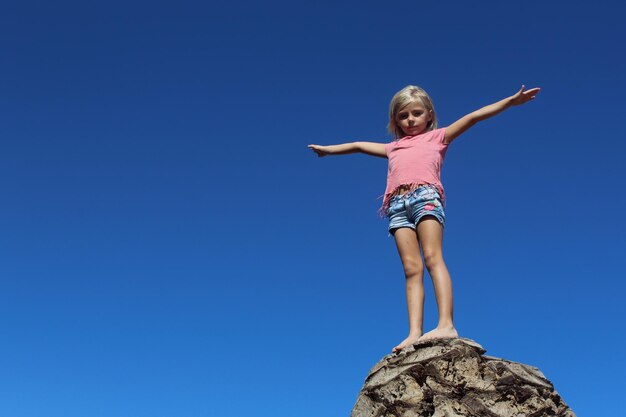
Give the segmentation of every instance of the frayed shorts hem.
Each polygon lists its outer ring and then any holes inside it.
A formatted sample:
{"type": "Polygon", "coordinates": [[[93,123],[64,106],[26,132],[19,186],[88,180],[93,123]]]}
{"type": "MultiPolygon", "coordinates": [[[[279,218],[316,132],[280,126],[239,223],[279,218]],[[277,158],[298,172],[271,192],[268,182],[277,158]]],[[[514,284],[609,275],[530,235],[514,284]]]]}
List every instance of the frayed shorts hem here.
{"type": "Polygon", "coordinates": [[[401,228],[409,228],[416,231],[417,225],[421,220],[427,217],[432,217],[436,219],[444,228],[445,226],[445,219],[438,215],[433,213],[425,213],[418,218],[415,223],[404,223],[399,225],[389,226],[388,231],[392,237],[395,231],[401,228]]]}

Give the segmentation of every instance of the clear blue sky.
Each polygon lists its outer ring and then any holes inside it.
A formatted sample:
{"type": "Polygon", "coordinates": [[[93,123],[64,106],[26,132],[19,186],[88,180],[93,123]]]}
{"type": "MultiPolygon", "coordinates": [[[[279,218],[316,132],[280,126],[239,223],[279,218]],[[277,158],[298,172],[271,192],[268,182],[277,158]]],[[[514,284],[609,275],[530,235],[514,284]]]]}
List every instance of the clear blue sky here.
{"type": "MultiPolygon", "coordinates": [[[[456,141],[448,151],[443,175],[448,197],[445,255],[455,286],[456,323],[461,335],[479,341],[491,354],[540,367],[579,416],[622,416],[624,319],[626,226],[624,110],[626,59],[623,50],[625,6],[620,2],[529,2],[186,2],[23,2],[3,5],[0,15],[0,196],[0,417],[85,417],[238,416],[311,417],[348,415],[369,368],[407,334],[402,269],[384,220],[375,215],[385,185],[386,161],[362,155],[318,159],[305,145],[361,140],[386,142],[386,109],[393,93],[408,84],[419,84],[432,94],[442,126],[469,112],[515,92],[522,83],[543,88],[537,100],[478,125],[456,141]]],[[[426,327],[435,325],[436,313],[432,288],[427,288],[426,327]]]]}

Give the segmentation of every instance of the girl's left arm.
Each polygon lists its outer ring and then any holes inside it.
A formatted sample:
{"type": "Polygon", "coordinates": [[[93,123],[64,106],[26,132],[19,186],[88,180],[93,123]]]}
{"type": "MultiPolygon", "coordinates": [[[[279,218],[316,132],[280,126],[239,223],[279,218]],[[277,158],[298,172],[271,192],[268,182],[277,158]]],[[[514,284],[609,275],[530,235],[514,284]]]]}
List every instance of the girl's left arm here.
{"type": "Polygon", "coordinates": [[[537,88],[526,90],[523,84],[521,88],[516,94],[475,111],[463,117],[451,125],[447,127],[445,132],[444,143],[449,144],[455,139],[471,127],[478,122],[494,116],[512,106],[520,105],[534,99],[541,89],[537,88]]]}

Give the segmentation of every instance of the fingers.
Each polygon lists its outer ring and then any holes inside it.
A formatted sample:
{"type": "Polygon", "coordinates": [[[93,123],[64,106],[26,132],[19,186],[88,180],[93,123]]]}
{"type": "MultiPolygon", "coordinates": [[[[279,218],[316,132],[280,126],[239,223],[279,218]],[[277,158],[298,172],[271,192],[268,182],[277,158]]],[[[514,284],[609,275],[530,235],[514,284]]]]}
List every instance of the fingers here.
{"type": "Polygon", "coordinates": [[[529,95],[533,97],[537,95],[541,90],[540,88],[535,88],[525,91],[525,94],[529,95]]]}
{"type": "Polygon", "coordinates": [[[307,147],[315,152],[318,156],[318,157],[322,157],[326,155],[326,154],[321,148],[319,145],[308,145],[307,147]]]}
{"type": "Polygon", "coordinates": [[[530,94],[528,93],[534,94],[538,93],[541,89],[538,87],[526,90],[524,85],[523,84],[516,94],[517,95],[526,94],[530,94]]]}
{"type": "Polygon", "coordinates": [[[531,89],[525,90],[525,85],[522,85],[519,91],[512,97],[514,105],[522,104],[534,99],[536,95],[540,92],[541,89],[537,87],[531,89]]]}
{"type": "Polygon", "coordinates": [[[539,93],[540,89],[541,88],[534,88],[529,90],[528,90],[523,93],[524,95],[525,100],[528,101],[535,99],[536,95],[539,93]]]}
{"type": "Polygon", "coordinates": [[[525,85],[522,85],[520,89],[516,94],[517,95],[531,95],[533,96],[537,94],[541,89],[538,87],[533,88],[531,89],[525,90],[525,85]]]}

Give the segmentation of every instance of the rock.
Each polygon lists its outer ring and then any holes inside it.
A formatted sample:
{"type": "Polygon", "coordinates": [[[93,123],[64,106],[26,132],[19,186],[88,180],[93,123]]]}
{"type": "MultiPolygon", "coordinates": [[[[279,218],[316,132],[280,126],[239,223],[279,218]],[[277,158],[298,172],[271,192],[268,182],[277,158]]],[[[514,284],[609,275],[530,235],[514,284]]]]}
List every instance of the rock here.
{"type": "Polygon", "coordinates": [[[567,406],[540,370],[534,367],[484,355],[485,351],[479,344],[469,339],[460,338],[422,342],[397,353],[386,356],[369,372],[350,417],[539,417],[543,416],[576,417],[572,410],[567,406]]]}

